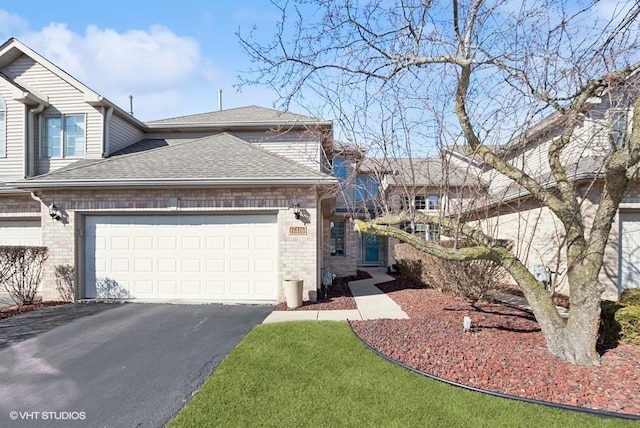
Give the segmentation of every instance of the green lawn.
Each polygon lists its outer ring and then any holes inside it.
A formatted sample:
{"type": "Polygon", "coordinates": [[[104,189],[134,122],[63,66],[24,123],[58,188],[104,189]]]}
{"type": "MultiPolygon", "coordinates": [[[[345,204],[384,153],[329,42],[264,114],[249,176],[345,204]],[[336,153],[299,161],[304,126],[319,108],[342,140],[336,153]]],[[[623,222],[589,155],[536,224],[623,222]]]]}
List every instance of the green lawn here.
{"type": "Polygon", "coordinates": [[[605,419],[508,400],[468,391],[425,378],[386,361],[365,348],[353,334],[346,323],[328,322],[303,322],[262,325],[254,329],[222,363],[191,401],[169,426],[174,427],[212,426],[247,427],[261,426],[288,427],[310,426],[315,427],[581,427],[639,426],[630,421],[605,419]]]}

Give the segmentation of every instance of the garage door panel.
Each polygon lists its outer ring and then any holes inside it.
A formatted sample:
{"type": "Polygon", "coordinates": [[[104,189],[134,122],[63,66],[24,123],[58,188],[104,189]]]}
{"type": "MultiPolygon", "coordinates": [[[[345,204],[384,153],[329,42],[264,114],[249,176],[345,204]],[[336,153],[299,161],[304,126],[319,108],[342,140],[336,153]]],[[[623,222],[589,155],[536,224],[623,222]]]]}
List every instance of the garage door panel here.
{"type": "Polygon", "coordinates": [[[636,212],[621,213],[620,218],[620,283],[621,289],[640,287],[640,213],[636,212]]]}
{"type": "Polygon", "coordinates": [[[170,259],[164,258],[158,260],[158,271],[161,272],[173,273],[177,271],[176,259],[170,259]]]}
{"type": "Polygon", "coordinates": [[[225,271],[225,260],[223,259],[207,259],[206,262],[206,271],[209,273],[224,273],[225,271]]]}
{"type": "Polygon", "coordinates": [[[177,243],[176,238],[172,237],[160,236],[158,236],[158,249],[161,250],[175,250],[177,247],[177,243]]]}
{"type": "Polygon", "coordinates": [[[241,259],[231,259],[229,264],[230,268],[230,272],[235,273],[246,273],[250,272],[250,264],[248,259],[244,258],[239,258],[241,259]]]}
{"type": "Polygon", "coordinates": [[[230,239],[230,244],[229,246],[230,250],[247,250],[250,248],[249,241],[250,243],[249,237],[243,236],[244,237],[236,236],[231,236],[230,239]]]}
{"type": "Polygon", "coordinates": [[[250,283],[247,279],[247,281],[240,281],[234,280],[230,282],[231,290],[231,294],[235,296],[249,296],[250,292],[250,283]]]}
{"type": "Polygon", "coordinates": [[[0,245],[18,245],[39,246],[42,242],[41,224],[39,219],[31,219],[27,220],[0,220],[0,245]]]}
{"type": "Polygon", "coordinates": [[[235,216],[138,216],[134,217],[90,216],[85,221],[87,258],[86,267],[87,297],[108,297],[100,295],[100,288],[95,286],[96,278],[110,276],[121,286],[125,284],[130,298],[162,299],[249,300],[275,300],[277,296],[277,228],[275,215],[239,215],[235,216]]]}
{"type": "Polygon", "coordinates": [[[140,236],[135,236],[134,239],[134,248],[136,251],[153,250],[154,240],[152,237],[140,236]]]}

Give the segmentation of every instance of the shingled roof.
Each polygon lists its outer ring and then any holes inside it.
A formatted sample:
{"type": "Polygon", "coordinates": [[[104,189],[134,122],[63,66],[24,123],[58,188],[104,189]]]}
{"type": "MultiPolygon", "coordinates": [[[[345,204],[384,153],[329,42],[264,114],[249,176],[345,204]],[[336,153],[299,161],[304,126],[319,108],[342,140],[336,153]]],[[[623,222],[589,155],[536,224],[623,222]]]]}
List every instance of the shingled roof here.
{"type": "Polygon", "coordinates": [[[174,140],[143,140],[105,159],[89,160],[82,160],[63,168],[44,175],[19,181],[12,184],[19,188],[50,187],[55,184],[62,186],[141,185],[227,185],[231,184],[260,186],[279,183],[286,184],[335,183],[335,178],[302,165],[244,141],[227,133],[222,133],[197,139],[174,140]]]}
{"type": "Polygon", "coordinates": [[[315,123],[319,124],[326,123],[324,120],[312,117],[260,107],[254,105],[250,106],[223,110],[191,115],[177,117],[146,122],[149,127],[192,124],[243,123],[272,123],[276,122],[293,123],[315,123]]]}
{"type": "Polygon", "coordinates": [[[457,168],[437,158],[394,158],[392,159],[366,159],[363,163],[361,170],[365,172],[377,172],[389,175],[391,184],[397,185],[425,187],[436,186],[481,186],[486,184],[478,181],[478,178],[471,176],[463,170],[457,168]]]}

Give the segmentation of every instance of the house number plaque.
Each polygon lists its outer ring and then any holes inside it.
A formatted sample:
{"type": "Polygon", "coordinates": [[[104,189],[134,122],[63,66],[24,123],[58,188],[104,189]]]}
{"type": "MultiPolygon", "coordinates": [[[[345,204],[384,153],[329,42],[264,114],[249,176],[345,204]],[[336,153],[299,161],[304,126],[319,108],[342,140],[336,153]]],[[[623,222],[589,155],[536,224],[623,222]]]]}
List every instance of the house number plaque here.
{"type": "Polygon", "coordinates": [[[306,227],[301,226],[297,226],[295,227],[290,227],[289,230],[289,234],[292,235],[306,235],[307,231],[306,227]]]}

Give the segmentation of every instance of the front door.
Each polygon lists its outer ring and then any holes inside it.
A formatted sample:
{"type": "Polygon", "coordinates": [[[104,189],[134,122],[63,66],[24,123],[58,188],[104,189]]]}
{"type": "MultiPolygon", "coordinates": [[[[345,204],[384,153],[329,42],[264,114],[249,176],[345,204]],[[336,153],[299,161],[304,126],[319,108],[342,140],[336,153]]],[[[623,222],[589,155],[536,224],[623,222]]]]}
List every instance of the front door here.
{"type": "Polygon", "coordinates": [[[364,253],[363,262],[366,264],[375,264],[380,262],[380,237],[375,235],[363,234],[363,255],[364,253]]]}

